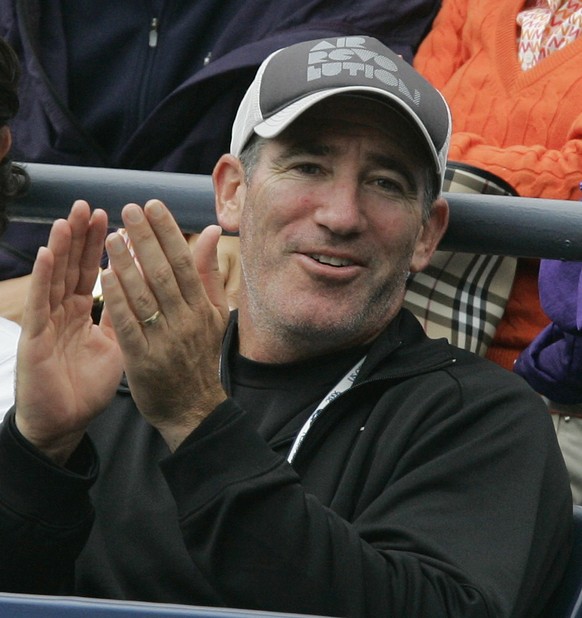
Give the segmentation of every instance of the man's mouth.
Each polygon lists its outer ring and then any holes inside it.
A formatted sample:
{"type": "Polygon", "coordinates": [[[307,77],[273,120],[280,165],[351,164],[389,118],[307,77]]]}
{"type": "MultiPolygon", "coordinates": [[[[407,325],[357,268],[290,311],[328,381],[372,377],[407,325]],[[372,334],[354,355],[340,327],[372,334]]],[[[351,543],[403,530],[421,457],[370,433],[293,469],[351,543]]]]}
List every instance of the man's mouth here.
{"type": "Polygon", "coordinates": [[[351,260],[346,258],[342,258],[317,254],[310,254],[310,257],[315,260],[322,264],[338,267],[350,266],[355,263],[351,260]]]}

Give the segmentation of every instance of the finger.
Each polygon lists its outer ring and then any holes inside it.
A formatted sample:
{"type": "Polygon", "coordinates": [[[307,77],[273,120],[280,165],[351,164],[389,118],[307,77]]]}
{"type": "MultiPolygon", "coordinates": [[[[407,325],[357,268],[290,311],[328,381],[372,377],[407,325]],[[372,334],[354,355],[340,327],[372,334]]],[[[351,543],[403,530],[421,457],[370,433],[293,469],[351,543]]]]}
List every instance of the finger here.
{"type": "Polygon", "coordinates": [[[240,270],[237,265],[237,268],[229,271],[230,275],[225,284],[225,289],[227,300],[228,306],[231,311],[238,308],[239,304],[240,275],[240,270]]]}
{"type": "MultiPolygon", "coordinates": [[[[230,310],[238,308],[238,297],[240,285],[240,277],[241,273],[240,262],[240,246],[238,237],[226,236],[221,236],[218,245],[218,262],[227,298],[228,306],[230,310]]],[[[198,234],[192,234],[187,238],[188,244],[193,255],[194,255],[196,243],[200,235],[198,234]]]]}
{"type": "Polygon", "coordinates": [[[187,242],[184,238],[182,232],[169,211],[164,204],[157,200],[152,200],[146,204],[144,211],[151,229],[155,236],[157,243],[154,251],[140,252],[139,257],[144,273],[165,313],[169,315],[174,311],[179,309],[179,300],[185,301],[190,307],[194,307],[204,296],[204,291],[195,269],[193,257],[187,242]]]}
{"type": "Polygon", "coordinates": [[[23,313],[22,322],[23,333],[25,333],[31,338],[36,337],[43,329],[50,316],[50,299],[52,275],[54,264],[54,254],[46,247],[40,247],[33,266],[29,289],[23,313]]]}
{"type": "Polygon", "coordinates": [[[194,248],[194,262],[207,296],[210,301],[220,312],[224,319],[228,316],[229,310],[227,298],[224,286],[224,276],[220,269],[217,251],[217,247],[221,236],[222,230],[218,225],[210,225],[201,232],[194,248]]]}
{"type": "Polygon", "coordinates": [[[224,284],[228,302],[230,310],[238,308],[238,296],[240,285],[240,277],[241,273],[240,262],[240,245],[238,237],[222,236],[219,242],[218,249],[219,266],[225,283],[224,284]]]}
{"type": "Polygon", "coordinates": [[[113,335],[118,342],[126,359],[141,363],[145,359],[149,346],[147,334],[150,332],[149,327],[143,327],[137,318],[130,304],[117,273],[110,268],[105,268],[101,274],[101,286],[105,303],[100,325],[104,332],[113,331],[113,335]]]}
{"type": "Polygon", "coordinates": [[[193,252],[199,234],[195,233],[191,233],[193,234],[184,234],[184,236],[190,248],[191,252],[193,252]]]}
{"type": "Polygon", "coordinates": [[[53,259],[50,282],[49,299],[51,310],[53,310],[60,305],[65,295],[67,271],[69,262],[69,255],[71,244],[71,230],[68,221],[62,219],[58,219],[53,223],[47,244],[47,248],[51,252],[53,259]]]}
{"type": "Polygon", "coordinates": [[[71,240],[65,278],[65,287],[64,296],[69,296],[75,292],[79,281],[80,267],[80,260],[83,253],[86,241],[87,232],[91,215],[88,203],[82,200],[76,200],[71,208],[67,221],[71,231],[71,240]]]}
{"type": "Polygon", "coordinates": [[[133,314],[135,322],[144,321],[158,310],[158,302],[149,287],[128,248],[121,234],[116,232],[109,235],[106,240],[106,246],[109,257],[111,270],[115,273],[115,279],[120,285],[119,293],[123,293],[125,303],[133,314]]]}
{"type": "Polygon", "coordinates": [[[99,270],[103,253],[105,239],[107,232],[107,216],[106,212],[100,209],[96,209],[91,216],[87,232],[82,254],[80,258],[80,267],[79,278],[76,290],[77,294],[91,294],[95,284],[99,270]]]}
{"type": "Polygon", "coordinates": [[[125,355],[136,357],[144,354],[146,342],[143,331],[129,302],[121,282],[116,273],[112,269],[108,268],[101,273],[101,284],[105,302],[105,309],[100,324],[106,329],[111,327],[125,355]]]}
{"type": "MultiPolygon", "coordinates": [[[[102,330],[112,330],[113,326],[109,312],[106,304],[104,304],[100,315],[99,324],[102,330]]],[[[102,287],[102,280],[104,273],[106,274],[110,271],[104,270],[101,275],[100,279],[100,283],[102,287]]]]}

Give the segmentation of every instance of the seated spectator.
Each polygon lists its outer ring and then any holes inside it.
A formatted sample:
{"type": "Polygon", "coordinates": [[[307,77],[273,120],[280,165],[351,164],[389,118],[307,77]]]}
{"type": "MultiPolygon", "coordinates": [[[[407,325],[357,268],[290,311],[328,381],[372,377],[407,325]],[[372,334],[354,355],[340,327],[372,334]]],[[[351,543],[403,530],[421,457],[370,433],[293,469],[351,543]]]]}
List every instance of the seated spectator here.
{"type": "Polygon", "coordinates": [[[540,399],[519,377],[442,339],[430,340],[414,317],[401,307],[408,273],[424,269],[447,227],[448,207],[441,193],[451,127],[449,110],[442,96],[403,60],[374,38],[358,36],[324,38],[292,45],[268,56],[245,95],[233,125],[230,153],[221,156],[213,172],[218,220],[225,231],[240,233],[242,273],[238,312],[230,314],[217,263],[218,225],[203,230],[193,253],[161,201],[126,205],[121,216],[140,268],[118,232],[105,239],[111,264],[101,278],[106,307],[99,326],[91,323],[91,297],[107,227],[106,213],[81,201],[74,204],[68,219],[56,222],[35,263],[19,348],[16,405],[0,429],[0,589],[161,601],[359,618],[386,616],[531,618],[542,614],[561,578],[569,554],[572,507],[567,475],[550,420],[540,399]]]}
{"type": "Polygon", "coordinates": [[[563,454],[570,474],[574,502],[582,504],[582,291],[582,264],[578,262],[567,262],[555,260],[542,260],[540,270],[539,285],[541,305],[551,322],[517,359],[514,371],[524,377],[532,387],[547,399],[563,454]]]}
{"type": "MultiPolygon", "coordinates": [[[[582,165],[582,116],[580,104],[582,97],[582,38],[582,2],[562,0],[444,0],[430,32],[422,43],[414,60],[415,67],[436,87],[441,89],[451,108],[454,130],[451,142],[450,159],[494,173],[511,185],[520,196],[556,199],[579,199],[578,187],[582,165]]],[[[515,276],[504,312],[485,356],[509,370],[520,353],[549,322],[539,304],[537,283],[539,260],[519,259],[515,271],[515,276]]]]}
{"type": "MultiPolygon", "coordinates": [[[[237,108],[261,61],[272,51],[289,44],[322,36],[344,36],[365,32],[375,36],[410,61],[440,5],[440,0],[333,0],[246,0],[242,1],[200,0],[193,2],[143,2],[139,0],[50,0],[0,0],[0,31],[20,54],[23,73],[21,84],[22,111],[13,123],[14,159],[27,162],[210,174],[219,156],[228,149],[230,128],[237,108]]],[[[30,272],[38,247],[46,242],[49,226],[14,221],[6,232],[4,248],[0,247],[0,314],[20,322],[30,272]]],[[[221,241],[221,261],[233,306],[238,285],[238,245],[225,236],[221,241]]]]}
{"type": "MultiPolygon", "coordinates": [[[[6,226],[7,222],[6,210],[7,206],[7,200],[16,196],[22,192],[27,183],[27,176],[23,169],[12,162],[8,156],[11,146],[11,134],[8,123],[16,114],[19,104],[17,89],[19,70],[18,60],[14,52],[6,42],[0,38],[0,237],[6,226]]],[[[14,401],[14,373],[17,343],[20,332],[20,328],[18,324],[0,316],[0,420],[14,401]]]]}

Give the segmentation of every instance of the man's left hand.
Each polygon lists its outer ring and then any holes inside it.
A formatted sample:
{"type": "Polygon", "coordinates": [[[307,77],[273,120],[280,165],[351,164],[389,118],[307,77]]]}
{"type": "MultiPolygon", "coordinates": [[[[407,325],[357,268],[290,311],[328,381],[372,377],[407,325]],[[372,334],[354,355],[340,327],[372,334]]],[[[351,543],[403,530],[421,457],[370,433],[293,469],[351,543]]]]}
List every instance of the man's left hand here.
{"type": "Polygon", "coordinates": [[[151,200],[143,209],[134,203],[124,206],[122,216],[138,265],[119,234],[111,234],[106,242],[111,267],[102,274],[102,285],[105,302],[105,320],[111,321],[123,353],[125,370],[133,397],[144,418],[160,431],[171,450],[175,449],[226,396],[219,379],[219,365],[222,339],[228,322],[229,310],[223,279],[219,269],[217,247],[221,232],[219,226],[209,226],[199,235],[193,253],[167,207],[158,200],[151,200]]]}

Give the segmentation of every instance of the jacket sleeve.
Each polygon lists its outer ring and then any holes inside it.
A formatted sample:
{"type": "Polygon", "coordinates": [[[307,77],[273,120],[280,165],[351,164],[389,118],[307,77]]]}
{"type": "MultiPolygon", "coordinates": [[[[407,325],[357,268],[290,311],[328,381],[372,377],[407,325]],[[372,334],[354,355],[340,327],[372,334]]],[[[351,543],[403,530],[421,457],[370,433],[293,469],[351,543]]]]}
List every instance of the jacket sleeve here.
{"type": "Polygon", "coordinates": [[[520,355],[515,364],[514,371],[526,379],[534,389],[556,403],[569,405],[582,403],[582,263],[553,260],[541,260],[539,279],[540,298],[543,310],[552,321],[532,342],[520,355]]]}
{"type": "Polygon", "coordinates": [[[96,455],[88,439],[84,439],[71,459],[67,469],[56,466],[22,438],[15,425],[13,412],[9,412],[0,428],[0,591],[42,594],[71,594],[75,560],[85,543],[93,522],[93,509],[87,492],[95,479],[97,467],[96,455]]]}
{"type": "Polygon", "coordinates": [[[390,429],[368,456],[378,460],[370,466],[370,479],[363,476],[350,492],[366,497],[347,520],[306,491],[294,469],[268,447],[232,402],[224,403],[220,424],[201,436],[192,435],[172,457],[163,462],[162,468],[176,501],[185,544],[193,560],[220,593],[226,606],[336,616],[364,617],[393,616],[421,616],[428,618],[531,616],[528,595],[543,583],[549,595],[564,565],[554,553],[566,545],[571,508],[565,470],[551,439],[551,426],[539,400],[535,427],[526,420],[525,408],[537,402],[533,393],[521,389],[527,400],[523,406],[515,396],[485,422],[493,396],[485,397],[483,403],[469,404],[469,417],[453,413],[459,397],[446,404],[449,394],[435,384],[438,424],[431,420],[411,431],[399,446],[391,443],[394,436],[390,429]],[[540,548],[534,560],[529,555],[536,539],[540,548]],[[549,492],[540,513],[540,489],[549,492]],[[556,575],[544,581],[553,564],[556,575]],[[387,461],[397,449],[397,463],[387,461]]]}
{"type": "Polygon", "coordinates": [[[524,377],[535,390],[553,402],[566,405],[574,405],[582,403],[582,333],[573,333],[563,330],[556,323],[551,323],[537,335],[533,342],[523,351],[517,359],[513,368],[514,372],[524,377]]]}

